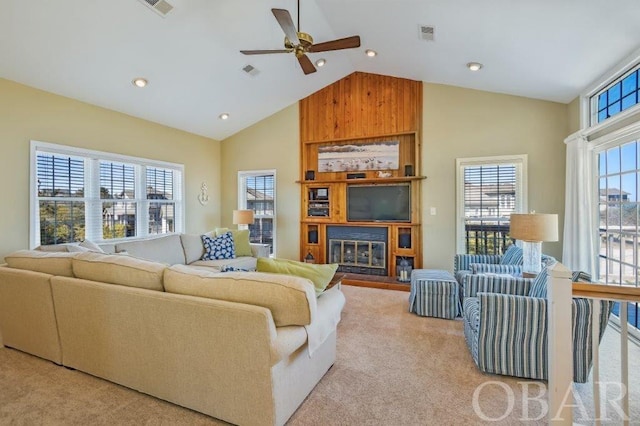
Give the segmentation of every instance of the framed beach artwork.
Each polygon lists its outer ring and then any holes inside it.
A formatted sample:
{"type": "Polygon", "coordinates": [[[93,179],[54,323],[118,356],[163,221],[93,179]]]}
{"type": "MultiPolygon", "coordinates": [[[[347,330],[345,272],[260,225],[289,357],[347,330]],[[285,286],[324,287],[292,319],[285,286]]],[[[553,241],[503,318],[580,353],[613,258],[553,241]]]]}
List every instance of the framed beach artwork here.
{"type": "Polygon", "coordinates": [[[325,145],[318,148],[318,172],[341,172],[377,170],[397,170],[399,167],[399,141],[393,141],[371,142],[360,144],[325,145]]]}

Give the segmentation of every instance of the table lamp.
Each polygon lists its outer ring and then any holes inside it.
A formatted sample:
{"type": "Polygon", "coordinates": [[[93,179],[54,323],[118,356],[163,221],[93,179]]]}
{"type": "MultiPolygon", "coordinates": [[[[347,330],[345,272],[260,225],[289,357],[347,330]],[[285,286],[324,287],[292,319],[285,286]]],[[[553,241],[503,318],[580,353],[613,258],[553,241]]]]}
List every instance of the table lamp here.
{"type": "Polygon", "coordinates": [[[523,276],[526,274],[537,275],[541,270],[541,250],[542,242],[547,242],[558,241],[558,218],[557,214],[545,214],[532,212],[528,214],[510,214],[510,237],[522,241],[523,257],[523,276]]]}
{"type": "Polygon", "coordinates": [[[238,225],[238,229],[242,229],[243,225],[248,225],[254,222],[254,210],[233,210],[233,224],[238,225]]]}

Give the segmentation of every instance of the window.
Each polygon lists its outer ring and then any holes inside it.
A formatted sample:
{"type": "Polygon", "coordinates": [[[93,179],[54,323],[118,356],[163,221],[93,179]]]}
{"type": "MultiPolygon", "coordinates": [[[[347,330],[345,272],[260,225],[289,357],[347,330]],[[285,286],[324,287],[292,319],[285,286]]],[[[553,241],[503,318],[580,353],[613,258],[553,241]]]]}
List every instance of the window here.
{"type": "Polygon", "coordinates": [[[508,236],[511,213],[526,211],[526,155],[509,156],[457,159],[458,176],[457,181],[458,192],[457,211],[458,216],[457,237],[457,253],[480,254],[501,254],[511,241],[508,236]]]}
{"type": "Polygon", "coordinates": [[[183,204],[181,199],[183,166],[175,164],[32,141],[32,177],[31,242],[33,247],[43,244],[57,244],[87,239],[99,241],[139,237],[183,231],[183,204]]]}
{"type": "Polygon", "coordinates": [[[250,241],[254,243],[270,244],[270,252],[273,256],[275,252],[275,197],[275,170],[268,171],[246,171],[238,173],[239,190],[238,203],[238,209],[249,209],[254,211],[254,223],[249,225],[250,235],[250,241]]]}
{"type": "Polygon", "coordinates": [[[637,65],[616,79],[606,87],[590,97],[591,123],[593,125],[601,122],[617,114],[634,106],[639,103],[640,81],[640,64],[637,65]]]}
{"type": "MultiPolygon", "coordinates": [[[[598,216],[599,248],[598,277],[600,281],[612,284],[622,284],[638,286],[638,266],[640,225],[639,220],[638,184],[640,177],[640,141],[637,140],[597,151],[598,203],[598,216]]],[[[638,304],[630,303],[628,321],[638,329],[638,304]]],[[[618,313],[617,303],[614,313],[618,313]]]]}

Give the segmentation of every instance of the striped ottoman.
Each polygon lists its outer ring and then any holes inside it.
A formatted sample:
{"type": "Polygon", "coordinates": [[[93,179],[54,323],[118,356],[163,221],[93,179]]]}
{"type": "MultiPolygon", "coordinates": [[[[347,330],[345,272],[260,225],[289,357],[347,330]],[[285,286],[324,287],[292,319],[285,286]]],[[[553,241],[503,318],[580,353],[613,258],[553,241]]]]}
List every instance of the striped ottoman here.
{"type": "Polygon", "coordinates": [[[428,316],[449,319],[453,319],[457,317],[461,311],[459,303],[458,288],[458,284],[454,276],[449,272],[445,270],[422,269],[412,270],[411,281],[411,290],[409,300],[409,312],[413,312],[421,316],[428,316]]]}

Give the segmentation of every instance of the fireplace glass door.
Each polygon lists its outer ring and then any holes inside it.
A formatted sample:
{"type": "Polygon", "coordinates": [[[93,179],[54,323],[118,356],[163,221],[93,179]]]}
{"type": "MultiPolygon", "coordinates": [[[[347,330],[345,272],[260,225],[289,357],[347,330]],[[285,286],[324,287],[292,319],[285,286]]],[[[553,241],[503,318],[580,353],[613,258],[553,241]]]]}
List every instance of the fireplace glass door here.
{"type": "Polygon", "coordinates": [[[370,269],[384,271],[386,266],[386,243],[377,241],[348,240],[338,239],[329,239],[329,258],[332,263],[337,263],[344,267],[363,268],[370,269]]]}

